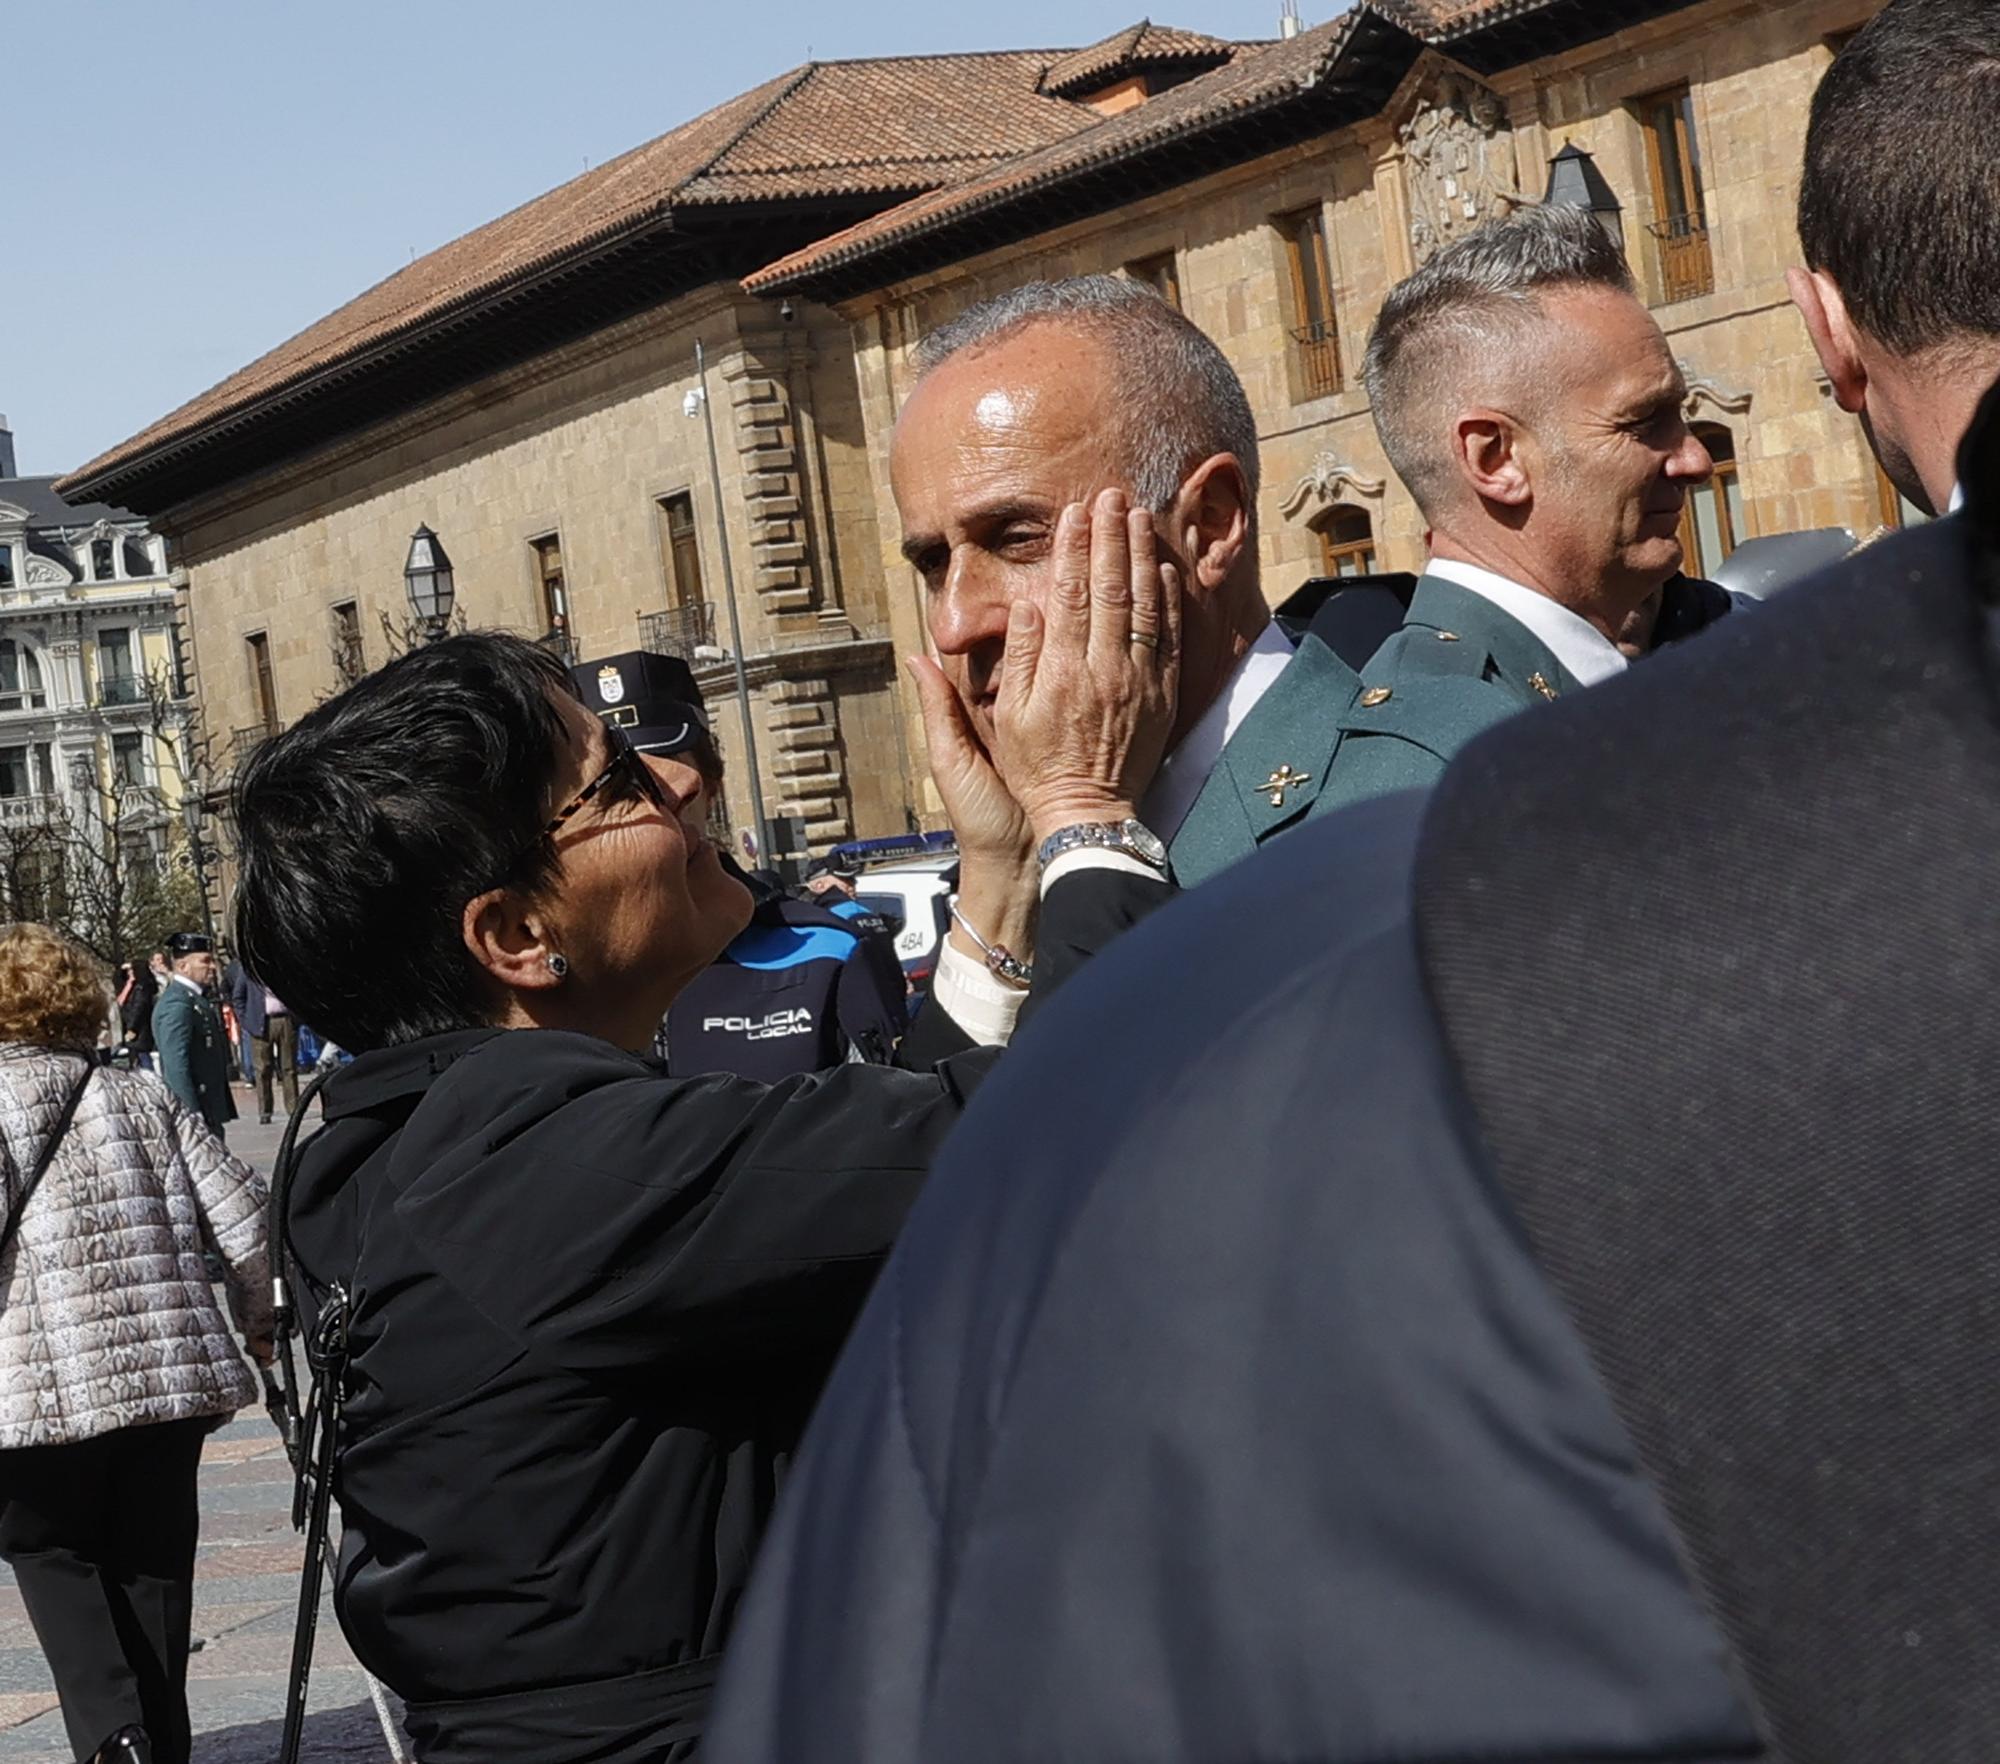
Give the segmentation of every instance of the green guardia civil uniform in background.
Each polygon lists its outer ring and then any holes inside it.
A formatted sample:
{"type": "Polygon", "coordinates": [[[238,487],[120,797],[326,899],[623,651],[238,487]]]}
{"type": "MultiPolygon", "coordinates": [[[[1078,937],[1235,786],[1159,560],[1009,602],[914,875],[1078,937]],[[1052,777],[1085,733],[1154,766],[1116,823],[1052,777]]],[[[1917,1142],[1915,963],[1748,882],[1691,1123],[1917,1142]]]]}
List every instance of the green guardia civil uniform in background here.
{"type": "Polygon", "coordinates": [[[1406,618],[1358,674],[1324,639],[1320,619],[1303,636],[1293,659],[1232,737],[1168,849],[1175,878],[1182,887],[1195,886],[1255,851],[1261,843],[1304,821],[1369,798],[1432,785],[1452,757],[1478,734],[1515,713],[1581,688],[1542,641],[1494,603],[1455,583],[1427,573],[1416,584],[1406,618]]]}
{"type": "Polygon", "coordinates": [[[237,1114],[229,1086],[231,1053],[219,1006],[180,978],[172,978],[162,985],[151,1019],[161,1077],[178,1098],[199,1114],[219,1137],[237,1114]]]}

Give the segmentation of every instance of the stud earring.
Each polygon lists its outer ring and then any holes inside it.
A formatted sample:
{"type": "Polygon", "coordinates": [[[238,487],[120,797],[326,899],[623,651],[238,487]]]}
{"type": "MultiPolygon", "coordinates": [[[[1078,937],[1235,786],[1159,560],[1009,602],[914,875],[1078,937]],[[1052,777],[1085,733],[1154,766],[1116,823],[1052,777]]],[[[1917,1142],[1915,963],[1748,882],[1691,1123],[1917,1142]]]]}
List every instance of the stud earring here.
{"type": "Polygon", "coordinates": [[[545,957],[545,965],[552,976],[559,982],[567,977],[569,970],[569,964],[566,957],[558,952],[545,957]]]}

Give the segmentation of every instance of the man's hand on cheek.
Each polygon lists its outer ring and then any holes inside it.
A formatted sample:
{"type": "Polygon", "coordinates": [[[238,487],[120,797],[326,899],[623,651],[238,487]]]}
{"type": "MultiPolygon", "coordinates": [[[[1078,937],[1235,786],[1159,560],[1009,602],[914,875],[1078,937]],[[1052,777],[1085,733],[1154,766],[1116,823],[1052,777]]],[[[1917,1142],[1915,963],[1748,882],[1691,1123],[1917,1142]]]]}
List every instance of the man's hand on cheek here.
{"type": "Polygon", "coordinates": [[[991,861],[1025,870],[1034,850],[1027,819],[999,775],[963,693],[931,658],[914,656],[908,663],[921,703],[932,776],[966,862],[991,861]]]}
{"type": "Polygon", "coordinates": [[[1125,819],[1159,767],[1173,722],[1178,692],[1181,600],[1178,570],[1159,559],[1154,522],[1118,489],[1107,489],[1089,507],[1073,503],[1061,514],[1042,593],[1018,596],[1010,609],[1006,657],[995,710],[994,758],[1038,840],[1068,824],[1125,819]]]}

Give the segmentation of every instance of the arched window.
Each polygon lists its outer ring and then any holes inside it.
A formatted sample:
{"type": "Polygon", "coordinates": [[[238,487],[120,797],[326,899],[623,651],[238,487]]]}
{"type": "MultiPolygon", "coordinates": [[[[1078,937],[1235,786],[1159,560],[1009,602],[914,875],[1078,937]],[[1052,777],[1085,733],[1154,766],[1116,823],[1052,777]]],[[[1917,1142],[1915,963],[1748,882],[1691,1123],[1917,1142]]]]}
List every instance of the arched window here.
{"type": "Polygon", "coordinates": [[[1708,451],[1715,466],[1711,480],[1690,495],[1682,521],[1683,569],[1690,575],[1711,578],[1747,534],[1733,435],[1725,426],[1697,422],[1692,431],[1708,451]]]}
{"type": "Polygon", "coordinates": [[[1325,511],[1312,522],[1320,547],[1321,575],[1327,577],[1351,577],[1372,574],[1375,569],[1375,553],[1371,518],[1365,510],[1346,506],[1336,506],[1325,511]]]}
{"type": "Polygon", "coordinates": [[[12,639],[0,639],[0,712],[38,710],[46,708],[46,694],[40,661],[33,650],[12,639]]]}

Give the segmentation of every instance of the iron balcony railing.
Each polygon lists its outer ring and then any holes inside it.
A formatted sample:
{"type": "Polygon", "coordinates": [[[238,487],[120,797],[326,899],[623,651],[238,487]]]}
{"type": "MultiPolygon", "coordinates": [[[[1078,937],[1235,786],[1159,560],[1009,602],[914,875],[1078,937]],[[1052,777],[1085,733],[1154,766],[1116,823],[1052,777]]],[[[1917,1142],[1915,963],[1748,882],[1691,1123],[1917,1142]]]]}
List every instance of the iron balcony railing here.
{"type": "Polygon", "coordinates": [[[1649,227],[1657,245],[1662,297],[1667,304],[1706,295],[1714,289],[1713,266],[1709,230],[1701,216],[1682,215],[1649,227]]]}
{"type": "Polygon", "coordinates": [[[651,652],[676,657],[694,666],[697,648],[715,648],[715,608],[712,602],[695,602],[639,616],[640,647],[651,652]]]}
{"type": "Polygon", "coordinates": [[[276,732],[270,725],[260,724],[233,729],[229,739],[226,755],[227,763],[232,767],[239,765],[276,732]]]}
{"type": "Polygon", "coordinates": [[[1307,397],[1321,397],[1340,392],[1343,384],[1340,344],[1336,327],[1330,321],[1316,321],[1291,331],[1303,394],[1307,397]]]}
{"type": "Polygon", "coordinates": [[[146,702],[148,697],[147,682],[139,677],[114,675],[100,679],[97,691],[98,708],[113,708],[135,706],[146,702]]]}

